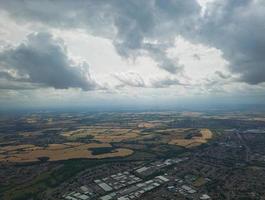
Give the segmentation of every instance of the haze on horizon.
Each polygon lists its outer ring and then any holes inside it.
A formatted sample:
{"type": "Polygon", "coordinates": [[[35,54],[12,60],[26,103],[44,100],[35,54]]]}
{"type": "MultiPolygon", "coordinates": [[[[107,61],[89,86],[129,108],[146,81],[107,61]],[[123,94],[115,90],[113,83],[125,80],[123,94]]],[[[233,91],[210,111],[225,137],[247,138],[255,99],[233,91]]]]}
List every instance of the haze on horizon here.
{"type": "Polygon", "coordinates": [[[89,107],[150,106],[157,107],[165,105],[171,106],[192,105],[213,105],[260,104],[265,101],[265,4],[263,0],[146,0],[88,0],[66,1],[14,0],[0,0],[0,102],[2,108],[63,107],[89,107]]]}

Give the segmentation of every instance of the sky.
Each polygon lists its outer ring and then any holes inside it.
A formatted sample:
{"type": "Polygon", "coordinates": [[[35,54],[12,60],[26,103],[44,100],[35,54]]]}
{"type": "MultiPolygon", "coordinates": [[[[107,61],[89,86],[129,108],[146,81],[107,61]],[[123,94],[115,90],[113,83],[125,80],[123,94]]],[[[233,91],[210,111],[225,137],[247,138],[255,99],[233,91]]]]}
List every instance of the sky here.
{"type": "Polygon", "coordinates": [[[265,101],[265,2],[261,0],[119,0],[61,0],[57,1],[45,0],[0,0],[0,103],[2,108],[63,107],[95,107],[152,106],[156,107],[165,106],[232,104],[259,104],[265,101]]]}

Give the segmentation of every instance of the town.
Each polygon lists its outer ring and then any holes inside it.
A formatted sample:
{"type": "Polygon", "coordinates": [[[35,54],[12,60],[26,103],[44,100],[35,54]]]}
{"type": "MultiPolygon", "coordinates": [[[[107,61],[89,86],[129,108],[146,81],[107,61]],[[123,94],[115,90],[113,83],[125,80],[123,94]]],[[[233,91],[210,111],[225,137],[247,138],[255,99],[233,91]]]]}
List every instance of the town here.
{"type": "Polygon", "coordinates": [[[7,117],[1,119],[1,131],[6,133],[1,135],[0,152],[0,194],[3,199],[92,200],[169,200],[178,199],[182,200],[227,199],[264,199],[265,161],[265,150],[263,145],[265,140],[265,123],[262,119],[262,114],[254,114],[230,113],[216,114],[218,113],[156,112],[149,113],[47,113],[24,115],[13,120],[7,117]]]}

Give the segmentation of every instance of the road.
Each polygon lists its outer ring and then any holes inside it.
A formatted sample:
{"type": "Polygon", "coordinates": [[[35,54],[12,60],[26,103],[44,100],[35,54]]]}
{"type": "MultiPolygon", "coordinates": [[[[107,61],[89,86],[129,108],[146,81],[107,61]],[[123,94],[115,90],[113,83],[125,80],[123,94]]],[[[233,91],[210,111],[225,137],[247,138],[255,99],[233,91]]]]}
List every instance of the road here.
{"type": "Polygon", "coordinates": [[[250,149],[243,138],[239,132],[238,130],[236,133],[236,134],[242,146],[244,146],[246,152],[245,161],[248,162],[249,162],[250,158],[250,153],[251,153],[250,149]]]}

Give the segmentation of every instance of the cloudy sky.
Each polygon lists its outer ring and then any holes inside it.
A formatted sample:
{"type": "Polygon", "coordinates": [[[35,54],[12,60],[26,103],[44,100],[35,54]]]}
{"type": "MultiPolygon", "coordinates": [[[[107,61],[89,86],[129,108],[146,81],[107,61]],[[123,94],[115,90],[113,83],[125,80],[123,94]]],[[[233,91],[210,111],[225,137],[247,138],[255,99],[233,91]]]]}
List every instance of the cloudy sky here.
{"type": "Polygon", "coordinates": [[[0,0],[0,102],[3,107],[29,107],[84,106],[88,107],[114,105],[118,106],[135,105],[169,105],[223,103],[262,103],[265,98],[265,0],[125,0],[61,0],[57,1],[41,0],[0,0]]]}

